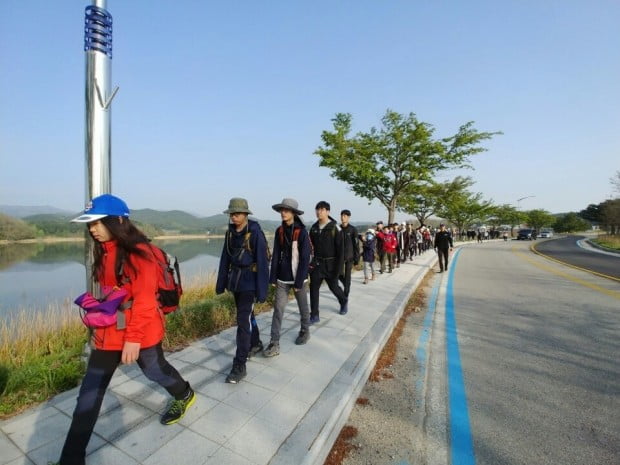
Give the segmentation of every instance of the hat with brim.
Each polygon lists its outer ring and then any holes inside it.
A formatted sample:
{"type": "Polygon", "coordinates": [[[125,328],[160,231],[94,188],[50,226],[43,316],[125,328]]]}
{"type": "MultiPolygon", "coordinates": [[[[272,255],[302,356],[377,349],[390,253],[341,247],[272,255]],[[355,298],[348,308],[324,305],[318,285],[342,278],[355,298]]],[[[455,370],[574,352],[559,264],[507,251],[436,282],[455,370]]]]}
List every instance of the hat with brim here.
{"type": "Polygon", "coordinates": [[[229,205],[227,210],[223,211],[224,214],[242,213],[253,214],[249,209],[247,200],[243,198],[233,198],[229,200],[229,205]]]}
{"type": "Polygon", "coordinates": [[[294,214],[299,215],[303,215],[303,211],[299,210],[298,206],[298,202],[294,199],[290,198],[284,198],[281,203],[276,204],[272,205],[273,210],[280,213],[280,210],[285,209],[291,210],[294,214]]]}
{"type": "Polygon", "coordinates": [[[78,217],[71,220],[71,222],[86,223],[96,221],[108,216],[129,217],[130,211],[126,203],[122,199],[110,194],[104,194],[92,199],[87,205],[83,214],[78,217]]]}

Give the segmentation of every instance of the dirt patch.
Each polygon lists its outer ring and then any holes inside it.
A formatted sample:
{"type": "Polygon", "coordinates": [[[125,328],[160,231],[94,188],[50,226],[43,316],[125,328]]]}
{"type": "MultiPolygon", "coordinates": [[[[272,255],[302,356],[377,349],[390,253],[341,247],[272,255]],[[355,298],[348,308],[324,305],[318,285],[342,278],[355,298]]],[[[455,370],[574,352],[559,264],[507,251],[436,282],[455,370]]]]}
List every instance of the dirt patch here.
{"type": "Polygon", "coordinates": [[[434,273],[427,273],[408,303],[401,318],[395,327],[380,355],[359,398],[358,398],[346,425],[342,429],[327,458],[324,465],[370,465],[399,461],[403,463],[414,463],[417,452],[412,450],[413,429],[421,427],[412,423],[413,412],[417,407],[413,379],[417,366],[414,354],[425,312],[428,292],[434,273]]]}

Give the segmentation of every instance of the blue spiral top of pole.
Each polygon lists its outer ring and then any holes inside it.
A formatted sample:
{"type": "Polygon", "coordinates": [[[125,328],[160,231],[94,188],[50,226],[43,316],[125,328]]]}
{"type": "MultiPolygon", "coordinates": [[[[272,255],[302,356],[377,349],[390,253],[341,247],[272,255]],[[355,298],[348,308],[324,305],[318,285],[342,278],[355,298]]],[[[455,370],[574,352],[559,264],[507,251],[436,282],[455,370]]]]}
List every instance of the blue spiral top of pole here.
{"type": "Polygon", "coordinates": [[[85,28],[84,51],[92,50],[104,53],[111,59],[112,57],[112,15],[106,10],[96,6],[87,6],[85,9],[85,28]]]}

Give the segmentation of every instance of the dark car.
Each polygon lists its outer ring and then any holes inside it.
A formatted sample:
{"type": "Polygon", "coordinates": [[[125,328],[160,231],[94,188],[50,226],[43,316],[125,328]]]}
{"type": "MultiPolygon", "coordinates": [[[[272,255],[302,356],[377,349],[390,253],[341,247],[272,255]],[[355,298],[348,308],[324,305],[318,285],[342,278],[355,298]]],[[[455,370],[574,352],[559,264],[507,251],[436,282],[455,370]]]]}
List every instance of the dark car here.
{"type": "Polygon", "coordinates": [[[536,239],[536,234],[535,230],[531,229],[520,229],[518,232],[517,236],[517,240],[529,240],[536,239]]]}

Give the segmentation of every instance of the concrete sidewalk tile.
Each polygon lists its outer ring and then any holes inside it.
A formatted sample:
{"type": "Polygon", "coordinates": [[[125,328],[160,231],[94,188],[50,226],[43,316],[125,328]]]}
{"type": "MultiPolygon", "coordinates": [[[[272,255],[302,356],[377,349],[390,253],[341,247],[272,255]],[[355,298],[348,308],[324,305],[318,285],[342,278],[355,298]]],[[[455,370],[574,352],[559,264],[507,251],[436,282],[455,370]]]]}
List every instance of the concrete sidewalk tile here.
{"type": "Polygon", "coordinates": [[[120,407],[98,418],[94,431],[105,439],[110,441],[121,436],[151,416],[153,419],[158,418],[158,415],[138,404],[130,401],[124,401],[120,407]]]}
{"type": "Polygon", "coordinates": [[[133,398],[132,401],[141,406],[153,412],[161,414],[170,402],[172,398],[168,392],[163,388],[161,386],[155,385],[152,389],[144,391],[141,395],[133,398]]]}
{"type": "Polygon", "coordinates": [[[203,385],[196,386],[195,391],[217,400],[222,401],[235,392],[236,386],[224,382],[227,376],[220,374],[212,380],[203,385]]]}
{"type": "Polygon", "coordinates": [[[279,393],[266,404],[256,413],[255,417],[282,427],[292,431],[302,417],[304,416],[311,406],[311,404],[297,399],[290,398],[279,393]]]}
{"type": "Polygon", "coordinates": [[[12,442],[9,439],[4,433],[0,433],[0,464],[4,464],[9,462],[22,456],[23,452],[12,442]]]}
{"type": "MultiPolygon", "coordinates": [[[[120,406],[121,402],[127,399],[118,395],[111,390],[107,390],[103,400],[100,415],[104,414],[120,406]]],[[[77,402],[77,391],[76,396],[72,398],[67,399],[62,402],[55,405],[56,408],[71,417],[76,406],[77,402]]]]}
{"type": "Polygon", "coordinates": [[[217,352],[211,351],[211,356],[207,359],[201,364],[204,367],[216,372],[223,373],[228,373],[232,367],[233,357],[228,355],[217,352]]]}
{"type": "MultiPolygon", "coordinates": [[[[46,444],[35,450],[29,452],[28,457],[37,465],[46,465],[50,461],[58,460],[61,454],[62,449],[64,445],[64,436],[62,440],[56,441],[46,444]]],[[[99,449],[107,443],[105,440],[96,434],[93,434],[90,440],[86,451],[87,455],[99,449]]]]}
{"type": "Polygon", "coordinates": [[[141,463],[165,444],[177,436],[184,429],[180,424],[163,425],[157,421],[147,421],[133,429],[115,441],[115,446],[141,463]]]}
{"type": "Polygon", "coordinates": [[[251,414],[237,409],[226,404],[220,403],[210,410],[209,414],[199,419],[190,425],[190,429],[210,440],[222,445],[232,438],[241,427],[251,418],[251,414]]]}
{"type": "Polygon", "coordinates": [[[220,448],[219,444],[209,440],[190,430],[184,430],[179,434],[163,446],[155,453],[142,462],[143,465],[171,465],[175,464],[200,465],[204,463],[220,448]]]}
{"type": "Polygon", "coordinates": [[[144,395],[146,391],[154,389],[157,384],[149,380],[145,377],[141,377],[137,379],[130,379],[119,385],[114,387],[112,390],[114,392],[125,398],[132,399],[144,395]]]}
{"type": "Polygon", "coordinates": [[[223,402],[226,404],[254,415],[261,407],[274,397],[275,391],[247,382],[243,382],[237,385],[237,391],[228,397],[223,402]]]}
{"type": "Polygon", "coordinates": [[[122,451],[112,445],[108,445],[87,456],[87,461],[88,465],[140,465],[140,463],[122,451]]]}
{"type": "Polygon", "coordinates": [[[281,389],[280,394],[291,398],[297,400],[308,403],[314,403],[320,394],[324,389],[328,381],[327,379],[319,379],[313,378],[304,372],[304,376],[297,376],[281,389]]]}
{"type": "Polygon", "coordinates": [[[187,410],[185,416],[180,420],[180,424],[184,426],[188,426],[200,418],[208,415],[209,411],[220,403],[214,399],[201,394],[202,393],[195,392],[196,399],[193,405],[187,410]]]}
{"type": "Polygon", "coordinates": [[[293,374],[273,366],[267,366],[262,372],[252,379],[251,383],[271,390],[277,392],[283,388],[294,376],[293,374]]]}
{"type": "Polygon", "coordinates": [[[0,462],[3,465],[38,465],[40,464],[36,464],[26,457],[26,456],[22,456],[10,462],[0,462]]]}
{"type": "MultiPolygon", "coordinates": [[[[299,358],[296,354],[290,353],[282,353],[278,356],[271,359],[266,359],[269,360],[269,365],[292,374],[295,374],[302,370],[305,364],[301,363],[299,358]]],[[[312,338],[309,343],[312,343],[312,338]]],[[[306,348],[308,345],[306,343],[306,348]]]]}
{"type": "Polygon", "coordinates": [[[28,452],[46,444],[64,437],[69,427],[71,420],[65,415],[53,407],[47,407],[42,410],[38,410],[15,421],[3,425],[3,429],[12,442],[24,452],[28,452]]]}
{"type": "Polygon", "coordinates": [[[178,356],[177,359],[181,361],[196,365],[202,365],[205,361],[214,356],[217,353],[206,348],[190,347],[181,352],[178,356]]]}
{"type": "Polygon", "coordinates": [[[264,464],[268,463],[290,432],[289,429],[273,423],[267,424],[261,419],[257,418],[252,418],[226,443],[226,447],[250,460],[256,461],[257,463],[264,464]]]}
{"type": "Polygon", "coordinates": [[[195,389],[199,386],[204,385],[211,381],[221,374],[206,368],[194,366],[192,369],[187,371],[182,374],[185,380],[190,383],[191,387],[195,389]]]}
{"type": "Polygon", "coordinates": [[[236,349],[236,343],[228,339],[223,338],[218,335],[201,340],[201,342],[205,348],[218,352],[230,353],[232,351],[233,354],[236,349]]]}
{"type": "Polygon", "coordinates": [[[222,446],[206,463],[205,465],[260,465],[256,462],[253,462],[230,450],[222,446]]]}

